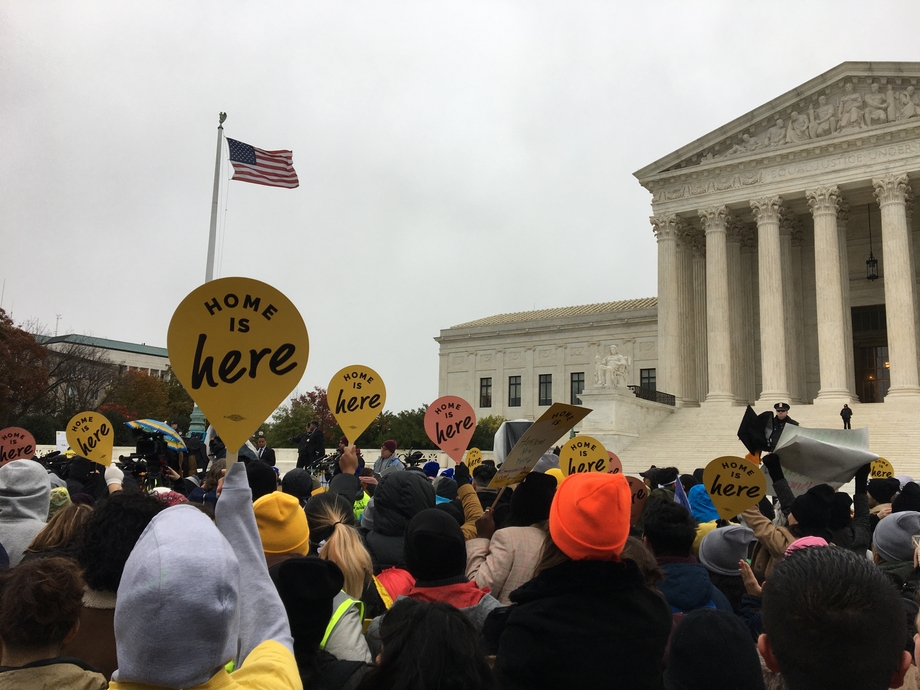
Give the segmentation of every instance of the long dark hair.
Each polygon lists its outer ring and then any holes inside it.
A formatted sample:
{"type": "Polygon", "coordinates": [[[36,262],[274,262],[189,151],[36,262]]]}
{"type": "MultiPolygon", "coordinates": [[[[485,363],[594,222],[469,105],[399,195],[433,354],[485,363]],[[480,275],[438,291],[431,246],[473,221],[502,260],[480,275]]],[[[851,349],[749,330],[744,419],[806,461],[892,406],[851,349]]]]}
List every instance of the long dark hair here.
{"type": "Polygon", "coordinates": [[[410,599],[400,599],[384,617],[380,629],[382,647],[379,666],[364,677],[357,690],[380,690],[398,688],[402,690],[425,690],[436,687],[440,690],[465,690],[469,688],[484,690],[497,690],[498,685],[486,660],[486,655],[479,638],[479,633],[466,616],[454,607],[444,603],[423,603],[410,599]]]}

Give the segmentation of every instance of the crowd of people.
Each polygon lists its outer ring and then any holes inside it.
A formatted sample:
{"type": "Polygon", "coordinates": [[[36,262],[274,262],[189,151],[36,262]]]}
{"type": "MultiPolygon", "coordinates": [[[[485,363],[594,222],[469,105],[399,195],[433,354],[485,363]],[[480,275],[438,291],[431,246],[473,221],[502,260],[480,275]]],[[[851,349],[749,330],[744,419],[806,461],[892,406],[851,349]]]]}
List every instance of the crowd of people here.
{"type": "Polygon", "coordinates": [[[30,458],[0,465],[0,687],[101,689],[218,688],[416,689],[614,687],[695,690],[877,690],[918,686],[918,616],[920,487],[907,477],[869,481],[869,465],[856,471],[853,496],[821,483],[795,496],[784,475],[781,451],[763,458],[775,495],[728,521],[720,518],[702,481],[702,469],[686,474],[671,466],[641,472],[650,494],[637,521],[633,519],[631,488],[622,473],[562,474],[557,457],[548,453],[518,485],[501,492],[489,488],[496,464],[410,467],[394,460],[398,442],[384,442],[378,461],[365,465],[344,438],[329,487],[319,486],[304,468],[315,454],[304,436],[304,465],[280,475],[258,455],[229,465],[217,460],[197,479],[177,477],[173,487],[141,492],[117,466],[103,468],[76,457],[63,477],[30,458]]]}

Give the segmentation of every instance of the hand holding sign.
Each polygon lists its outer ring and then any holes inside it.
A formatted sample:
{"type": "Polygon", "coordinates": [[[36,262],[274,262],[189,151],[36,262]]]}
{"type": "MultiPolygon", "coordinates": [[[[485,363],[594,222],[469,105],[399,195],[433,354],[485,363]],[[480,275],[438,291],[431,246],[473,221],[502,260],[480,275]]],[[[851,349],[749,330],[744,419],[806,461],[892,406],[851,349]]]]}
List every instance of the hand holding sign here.
{"type": "Polygon", "coordinates": [[[9,427],[0,431],[0,466],[17,459],[31,459],[35,453],[35,440],[31,433],[22,428],[16,427],[9,427]]]}
{"type": "MultiPolygon", "coordinates": [[[[195,289],[178,306],[170,322],[167,341],[171,363],[176,376],[213,425],[229,450],[236,451],[298,384],[305,370],[309,352],[308,334],[300,313],[288,298],[272,286],[250,278],[233,277],[214,280],[195,289]]],[[[228,452],[228,459],[236,456],[228,452]]]]}
{"type": "Polygon", "coordinates": [[[107,466],[111,464],[114,439],[114,434],[111,424],[107,418],[100,413],[87,411],[76,415],[68,422],[66,429],[67,440],[72,450],[81,456],[93,462],[107,466]]]}
{"type": "Polygon", "coordinates": [[[443,451],[457,463],[461,462],[465,451],[476,429],[476,415],[469,403],[457,396],[442,396],[436,400],[427,408],[424,420],[425,431],[431,440],[443,451]]]}
{"type": "Polygon", "coordinates": [[[759,502],[766,495],[766,477],[761,469],[746,459],[738,457],[724,456],[711,461],[703,471],[703,483],[717,511],[722,518],[728,520],[759,502]]]}
{"type": "Polygon", "coordinates": [[[327,398],[328,404],[349,442],[353,444],[383,410],[386,399],[386,388],[381,378],[374,370],[362,365],[353,365],[342,369],[333,376],[327,388],[327,398]]]}
{"type": "Polygon", "coordinates": [[[560,450],[559,459],[560,470],[567,476],[576,473],[596,472],[607,473],[610,459],[606,450],[600,442],[588,436],[576,436],[565,443],[560,450]]]}
{"type": "Polygon", "coordinates": [[[882,479],[894,477],[894,469],[891,463],[881,456],[871,463],[870,470],[870,478],[875,479],[882,479]]]}

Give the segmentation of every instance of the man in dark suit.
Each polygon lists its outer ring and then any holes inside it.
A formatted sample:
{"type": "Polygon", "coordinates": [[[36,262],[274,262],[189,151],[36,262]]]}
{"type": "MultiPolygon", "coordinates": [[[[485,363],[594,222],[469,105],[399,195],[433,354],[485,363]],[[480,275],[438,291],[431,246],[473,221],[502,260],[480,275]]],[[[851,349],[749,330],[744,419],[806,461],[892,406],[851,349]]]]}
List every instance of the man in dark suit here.
{"type": "Polygon", "coordinates": [[[276,462],[275,453],[273,449],[267,446],[267,442],[264,436],[260,436],[257,441],[257,454],[260,460],[271,466],[275,466],[276,462]]]}

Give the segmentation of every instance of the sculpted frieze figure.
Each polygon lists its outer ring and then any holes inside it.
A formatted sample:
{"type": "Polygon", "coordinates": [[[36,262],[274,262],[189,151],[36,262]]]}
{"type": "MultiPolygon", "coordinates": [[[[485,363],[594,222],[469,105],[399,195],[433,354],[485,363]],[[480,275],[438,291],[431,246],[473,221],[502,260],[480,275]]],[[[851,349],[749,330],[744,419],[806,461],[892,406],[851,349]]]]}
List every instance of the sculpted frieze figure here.
{"type": "Polygon", "coordinates": [[[782,119],[777,119],[774,126],[769,129],[766,136],[765,145],[768,148],[775,148],[782,145],[786,142],[786,128],[782,119]]]}
{"type": "Polygon", "coordinates": [[[808,115],[809,113],[810,126],[809,131],[812,138],[816,138],[826,136],[833,134],[837,131],[837,123],[836,112],[833,106],[827,103],[827,96],[821,95],[818,99],[818,107],[815,109],[809,108],[808,115]]]}
{"type": "Polygon", "coordinates": [[[863,99],[861,95],[855,91],[852,82],[847,82],[844,87],[845,91],[839,100],[838,109],[839,127],[840,131],[846,131],[847,129],[862,128],[864,123],[863,118],[863,99]]]}
{"type": "Polygon", "coordinates": [[[787,126],[785,141],[788,144],[797,144],[811,139],[810,130],[810,123],[809,119],[806,115],[793,111],[790,116],[790,120],[787,126]]]}
{"type": "Polygon", "coordinates": [[[898,121],[920,116],[920,105],[914,95],[915,90],[913,86],[908,86],[906,90],[901,92],[897,95],[895,104],[896,112],[896,116],[898,121]]]}
{"type": "Polygon", "coordinates": [[[865,125],[869,127],[875,124],[885,124],[888,120],[887,114],[888,104],[888,100],[885,95],[881,94],[877,83],[873,83],[870,87],[870,91],[865,97],[865,108],[864,117],[865,125]]]}

